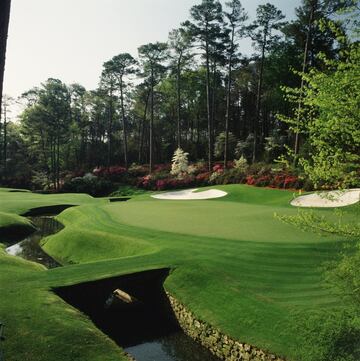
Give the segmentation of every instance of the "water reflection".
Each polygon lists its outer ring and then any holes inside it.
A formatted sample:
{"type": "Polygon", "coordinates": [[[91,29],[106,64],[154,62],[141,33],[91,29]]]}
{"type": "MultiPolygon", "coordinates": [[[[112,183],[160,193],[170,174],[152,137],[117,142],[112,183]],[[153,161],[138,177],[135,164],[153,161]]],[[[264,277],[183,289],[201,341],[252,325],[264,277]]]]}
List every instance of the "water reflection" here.
{"type": "Polygon", "coordinates": [[[219,361],[219,359],[213,355],[209,351],[198,344],[182,332],[178,332],[167,336],[159,338],[151,342],[147,342],[133,347],[126,348],[125,350],[138,361],[219,361]]]}
{"type": "Polygon", "coordinates": [[[40,263],[44,265],[48,268],[53,268],[58,267],[61,265],[43,251],[40,245],[40,242],[43,238],[56,233],[64,227],[51,216],[42,216],[40,217],[28,217],[31,221],[36,227],[37,231],[32,234],[28,237],[22,241],[14,245],[7,248],[6,251],[9,254],[15,256],[19,256],[27,260],[36,262],[40,263]]]}

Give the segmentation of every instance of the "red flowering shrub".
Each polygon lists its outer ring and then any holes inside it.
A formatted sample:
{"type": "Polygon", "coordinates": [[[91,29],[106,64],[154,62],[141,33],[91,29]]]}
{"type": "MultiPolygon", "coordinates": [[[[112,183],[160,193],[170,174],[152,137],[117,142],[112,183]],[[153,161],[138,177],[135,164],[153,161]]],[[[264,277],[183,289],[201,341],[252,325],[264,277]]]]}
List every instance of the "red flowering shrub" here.
{"type": "Polygon", "coordinates": [[[197,186],[198,185],[207,185],[209,184],[209,180],[211,173],[209,172],[199,173],[195,178],[197,186]]]}
{"type": "Polygon", "coordinates": [[[246,184],[249,185],[255,185],[255,180],[254,176],[250,175],[246,177],[246,184]]]}
{"type": "Polygon", "coordinates": [[[166,189],[167,185],[167,181],[165,180],[160,180],[156,181],[156,189],[160,191],[166,189]]]}
{"type": "Polygon", "coordinates": [[[258,187],[264,187],[269,185],[271,179],[269,175],[265,175],[258,178],[254,179],[254,185],[258,187]]]}
{"type": "Polygon", "coordinates": [[[113,166],[109,167],[103,167],[95,168],[92,173],[96,176],[102,178],[104,178],[111,181],[120,181],[124,179],[127,175],[127,171],[125,167],[117,166],[113,166]]]}
{"type": "Polygon", "coordinates": [[[153,179],[152,179],[151,175],[146,175],[146,176],[138,178],[137,187],[147,189],[153,189],[156,181],[153,179]]]}
{"type": "Polygon", "coordinates": [[[171,164],[158,164],[154,166],[154,171],[155,173],[164,172],[170,172],[171,168],[171,164]]]}
{"type": "Polygon", "coordinates": [[[298,177],[297,176],[287,175],[284,181],[284,188],[299,188],[300,182],[298,177]]]}
{"type": "Polygon", "coordinates": [[[220,173],[222,173],[224,171],[224,167],[223,164],[216,164],[213,168],[213,172],[220,173]]]}
{"type": "Polygon", "coordinates": [[[282,188],[284,187],[284,183],[286,175],[284,174],[278,174],[274,176],[270,184],[271,187],[274,188],[282,188]]]}
{"type": "Polygon", "coordinates": [[[160,191],[165,190],[170,190],[174,189],[187,188],[195,185],[195,178],[191,177],[187,177],[182,179],[175,178],[171,178],[161,179],[157,180],[151,189],[160,191]]]}

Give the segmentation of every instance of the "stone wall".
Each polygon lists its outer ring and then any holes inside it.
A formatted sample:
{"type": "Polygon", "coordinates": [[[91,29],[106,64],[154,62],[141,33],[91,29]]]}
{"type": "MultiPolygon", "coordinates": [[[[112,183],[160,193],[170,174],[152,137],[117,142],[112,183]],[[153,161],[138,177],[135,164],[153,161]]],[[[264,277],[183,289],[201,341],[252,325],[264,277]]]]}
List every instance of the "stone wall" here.
{"type": "Polygon", "coordinates": [[[234,340],[228,336],[223,334],[208,324],[195,318],[193,314],[186,309],[182,304],[169,294],[167,294],[171,305],[177,319],[183,331],[193,339],[201,344],[222,360],[227,361],[286,361],[274,355],[263,351],[251,345],[234,340]]]}

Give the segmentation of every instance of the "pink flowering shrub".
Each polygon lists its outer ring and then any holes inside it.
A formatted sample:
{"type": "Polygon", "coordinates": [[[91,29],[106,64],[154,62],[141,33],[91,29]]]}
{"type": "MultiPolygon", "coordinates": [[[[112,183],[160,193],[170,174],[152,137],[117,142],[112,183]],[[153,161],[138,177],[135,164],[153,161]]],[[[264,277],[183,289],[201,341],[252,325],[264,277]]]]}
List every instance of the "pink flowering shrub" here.
{"type": "Polygon", "coordinates": [[[128,175],[127,171],[125,167],[117,166],[113,166],[109,167],[103,167],[95,168],[92,173],[96,176],[100,178],[102,178],[115,182],[124,180],[127,176],[128,175]]]}

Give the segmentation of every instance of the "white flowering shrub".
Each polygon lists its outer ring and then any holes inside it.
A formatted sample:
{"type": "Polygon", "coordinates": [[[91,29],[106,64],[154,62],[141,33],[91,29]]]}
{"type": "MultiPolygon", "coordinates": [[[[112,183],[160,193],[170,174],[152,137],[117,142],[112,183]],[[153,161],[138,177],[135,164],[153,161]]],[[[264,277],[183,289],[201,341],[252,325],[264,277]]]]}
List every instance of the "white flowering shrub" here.
{"type": "Polygon", "coordinates": [[[181,148],[178,148],[174,153],[172,160],[172,165],[171,174],[179,177],[183,174],[188,172],[189,165],[188,164],[188,153],[184,152],[181,148]]]}
{"type": "Polygon", "coordinates": [[[192,165],[188,166],[187,174],[188,173],[190,175],[194,175],[198,170],[196,166],[195,165],[192,165]]]}
{"type": "Polygon", "coordinates": [[[245,173],[248,167],[248,163],[246,159],[242,155],[239,159],[234,161],[234,168],[240,171],[245,173]]]}

